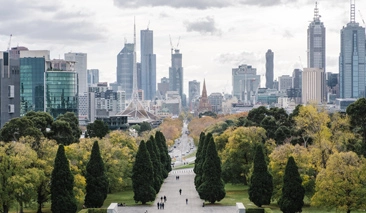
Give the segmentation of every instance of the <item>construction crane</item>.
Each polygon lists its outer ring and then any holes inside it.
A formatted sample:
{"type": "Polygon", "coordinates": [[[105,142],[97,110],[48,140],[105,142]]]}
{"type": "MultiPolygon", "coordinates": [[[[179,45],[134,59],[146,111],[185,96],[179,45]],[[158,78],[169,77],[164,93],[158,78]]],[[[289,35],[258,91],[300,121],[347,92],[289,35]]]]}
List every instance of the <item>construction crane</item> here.
{"type": "Polygon", "coordinates": [[[169,34],[171,48],[171,54],[173,54],[173,49],[175,48],[173,48],[171,36],[169,34]]]}
{"type": "Polygon", "coordinates": [[[180,36],[179,35],[178,41],[176,47],[177,50],[179,45],[180,40],[180,36]]]}
{"type": "Polygon", "coordinates": [[[9,51],[11,46],[11,42],[12,34],[10,34],[10,36],[8,44],[7,51],[9,51]]]}

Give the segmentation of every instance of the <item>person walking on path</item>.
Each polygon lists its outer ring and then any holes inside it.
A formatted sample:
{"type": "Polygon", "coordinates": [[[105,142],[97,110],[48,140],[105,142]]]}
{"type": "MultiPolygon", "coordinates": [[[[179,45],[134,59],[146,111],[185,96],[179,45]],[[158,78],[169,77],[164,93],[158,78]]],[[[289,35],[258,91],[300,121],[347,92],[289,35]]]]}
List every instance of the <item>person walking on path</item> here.
{"type": "Polygon", "coordinates": [[[161,203],[161,208],[164,209],[164,203],[161,203]]]}
{"type": "Polygon", "coordinates": [[[160,205],[159,201],[157,204],[157,208],[159,209],[160,205]]]}
{"type": "Polygon", "coordinates": [[[186,204],[188,204],[188,198],[186,198],[186,204]]]}
{"type": "Polygon", "coordinates": [[[166,196],[164,194],[164,202],[168,201],[167,200],[166,196]]]}
{"type": "Polygon", "coordinates": [[[180,196],[182,191],[180,188],[179,190],[180,196]]]}

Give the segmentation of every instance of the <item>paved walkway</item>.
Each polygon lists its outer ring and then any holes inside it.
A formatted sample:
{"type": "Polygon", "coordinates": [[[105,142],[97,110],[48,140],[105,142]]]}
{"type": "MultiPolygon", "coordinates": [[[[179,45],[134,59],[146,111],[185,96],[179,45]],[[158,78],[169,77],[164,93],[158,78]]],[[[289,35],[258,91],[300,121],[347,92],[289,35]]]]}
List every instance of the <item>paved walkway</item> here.
{"type": "Polygon", "coordinates": [[[118,207],[118,213],[145,213],[146,209],[150,213],[164,213],[162,212],[171,213],[217,213],[221,212],[230,213],[235,213],[236,209],[235,204],[231,206],[205,205],[205,207],[202,207],[203,200],[200,199],[194,185],[194,179],[195,175],[192,169],[185,169],[181,170],[174,170],[170,172],[168,178],[164,182],[161,189],[156,198],[154,205],[142,205],[134,206],[118,207]],[[164,209],[157,209],[157,203],[160,202],[160,198],[165,196],[167,197],[167,201],[165,202],[164,209]],[[179,194],[179,189],[182,189],[182,195],[179,194]],[[179,180],[176,180],[176,176],[179,176],[179,180]],[[186,204],[186,199],[188,199],[188,204],[186,204]]]}

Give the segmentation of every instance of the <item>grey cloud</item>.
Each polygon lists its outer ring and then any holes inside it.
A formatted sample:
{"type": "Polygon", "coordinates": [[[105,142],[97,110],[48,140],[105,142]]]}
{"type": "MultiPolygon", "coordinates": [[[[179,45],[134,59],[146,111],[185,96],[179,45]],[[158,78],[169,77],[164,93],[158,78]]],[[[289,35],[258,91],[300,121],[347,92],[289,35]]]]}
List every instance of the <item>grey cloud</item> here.
{"type": "Polygon", "coordinates": [[[56,43],[60,43],[64,41],[69,42],[85,42],[88,40],[98,40],[104,38],[103,34],[105,31],[103,27],[99,26],[92,22],[92,18],[84,13],[77,11],[66,10],[63,5],[54,1],[45,2],[38,0],[19,0],[17,1],[5,1],[0,9],[0,30],[0,35],[4,35],[7,36],[12,34],[25,40],[29,39],[33,41],[50,41],[56,43]]]}
{"type": "Polygon", "coordinates": [[[206,34],[217,35],[221,35],[221,30],[219,29],[215,26],[216,24],[214,18],[210,17],[204,17],[206,18],[202,18],[196,21],[189,22],[187,21],[183,23],[185,24],[187,32],[198,32],[204,35],[206,34]]]}
{"type": "MultiPolygon", "coordinates": [[[[314,4],[314,0],[253,0],[195,0],[114,0],[115,6],[122,8],[134,8],[145,7],[166,6],[176,8],[190,8],[199,9],[218,8],[222,8],[232,6],[245,5],[254,6],[267,7],[279,5],[284,4],[296,4],[300,3],[309,4],[314,4]]],[[[327,1],[333,1],[329,0],[327,1]]]]}
{"type": "Polygon", "coordinates": [[[123,8],[127,7],[128,8],[149,7],[160,6],[167,6],[177,8],[193,8],[198,9],[217,8],[226,7],[232,5],[233,0],[228,0],[224,1],[220,0],[114,0],[114,4],[118,7],[123,8]]]}
{"type": "Polygon", "coordinates": [[[264,59],[264,54],[260,55],[252,52],[247,52],[243,51],[245,52],[235,53],[224,53],[215,58],[214,61],[217,61],[223,64],[231,64],[236,66],[242,64],[248,64],[255,65],[259,63],[262,63],[264,59]]]}

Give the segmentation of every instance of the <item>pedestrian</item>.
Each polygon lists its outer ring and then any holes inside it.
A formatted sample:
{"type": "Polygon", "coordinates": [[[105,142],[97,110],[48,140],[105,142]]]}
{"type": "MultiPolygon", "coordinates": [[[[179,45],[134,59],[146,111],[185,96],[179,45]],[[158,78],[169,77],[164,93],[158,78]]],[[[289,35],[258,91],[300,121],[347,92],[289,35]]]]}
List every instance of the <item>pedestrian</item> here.
{"type": "Polygon", "coordinates": [[[163,197],[161,195],[161,203],[163,201],[163,197]]]}
{"type": "Polygon", "coordinates": [[[179,192],[181,196],[181,194],[182,190],[180,188],[179,192]]]}
{"type": "Polygon", "coordinates": [[[206,206],[205,205],[205,203],[203,201],[202,207],[206,206]]]}
{"type": "Polygon", "coordinates": [[[164,203],[160,204],[162,205],[162,209],[164,209],[164,203]]]}
{"type": "Polygon", "coordinates": [[[164,194],[164,202],[168,201],[167,200],[166,196],[164,194]]]}
{"type": "Polygon", "coordinates": [[[157,204],[157,208],[159,209],[160,205],[159,201],[157,204]]]}
{"type": "Polygon", "coordinates": [[[186,204],[188,204],[188,198],[186,198],[186,204]]]}

